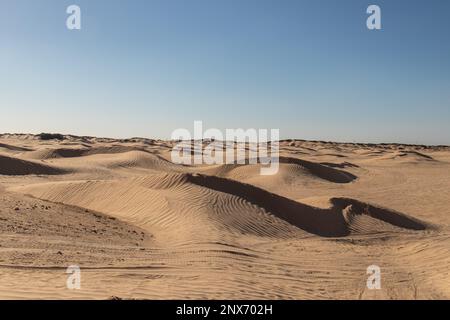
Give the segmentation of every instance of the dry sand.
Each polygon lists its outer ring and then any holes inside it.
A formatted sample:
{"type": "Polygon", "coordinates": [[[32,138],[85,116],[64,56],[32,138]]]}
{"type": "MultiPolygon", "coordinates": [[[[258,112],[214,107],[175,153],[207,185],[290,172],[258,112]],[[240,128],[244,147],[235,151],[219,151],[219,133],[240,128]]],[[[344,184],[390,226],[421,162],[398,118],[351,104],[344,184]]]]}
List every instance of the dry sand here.
{"type": "Polygon", "coordinates": [[[384,144],[374,145],[297,141],[280,142],[281,161],[279,173],[274,176],[259,176],[259,165],[180,166],[170,162],[171,142],[143,139],[120,140],[67,136],[62,140],[44,140],[32,135],[0,135],[0,298],[39,299],[106,298],[192,299],[450,299],[450,148],[384,144]],[[66,286],[66,267],[78,264],[81,268],[81,290],[69,290],[66,286]],[[381,269],[381,290],[368,290],[366,268],[377,264],[381,269]]]}

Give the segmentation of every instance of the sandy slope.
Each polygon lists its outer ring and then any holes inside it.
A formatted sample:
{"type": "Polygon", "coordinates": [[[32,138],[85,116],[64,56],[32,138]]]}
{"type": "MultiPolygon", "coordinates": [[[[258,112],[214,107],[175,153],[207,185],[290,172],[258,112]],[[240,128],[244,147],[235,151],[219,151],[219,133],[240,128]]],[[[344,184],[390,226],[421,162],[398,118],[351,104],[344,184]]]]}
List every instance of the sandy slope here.
{"type": "Polygon", "coordinates": [[[108,298],[115,295],[124,298],[195,298],[374,299],[450,299],[450,149],[446,147],[408,146],[387,144],[371,145],[297,141],[281,142],[280,170],[276,176],[260,176],[260,164],[193,166],[183,166],[170,163],[171,142],[142,139],[119,140],[68,136],[63,140],[42,140],[32,135],[2,135],[0,141],[0,298],[108,298]],[[66,286],[66,267],[76,264],[82,269],[82,290],[69,290],[66,286]],[[366,289],[367,266],[379,265],[382,273],[382,290],[366,289]]]}

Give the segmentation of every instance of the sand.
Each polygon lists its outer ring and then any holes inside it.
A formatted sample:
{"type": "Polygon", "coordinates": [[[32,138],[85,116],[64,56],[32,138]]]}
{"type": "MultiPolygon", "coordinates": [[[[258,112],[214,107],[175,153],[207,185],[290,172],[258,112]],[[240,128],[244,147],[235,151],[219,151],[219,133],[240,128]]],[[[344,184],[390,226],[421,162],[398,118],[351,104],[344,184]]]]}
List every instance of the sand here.
{"type": "Polygon", "coordinates": [[[358,144],[292,140],[280,142],[280,170],[275,176],[261,176],[259,164],[186,166],[172,163],[170,157],[173,142],[145,139],[116,140],[103,138],[66,136],[59,140],[42,140],[38,135],[0,135],[0,299],[107,299],[113,297],[128,299],[450,299],[450,147],[387,144],[358,144]],[[81,289],[68,290],[66,268],[77,264],[81,269],[81,289]],[[367,289],[367,267],[378,265],[381,271],[381,290],[367,289]]]}

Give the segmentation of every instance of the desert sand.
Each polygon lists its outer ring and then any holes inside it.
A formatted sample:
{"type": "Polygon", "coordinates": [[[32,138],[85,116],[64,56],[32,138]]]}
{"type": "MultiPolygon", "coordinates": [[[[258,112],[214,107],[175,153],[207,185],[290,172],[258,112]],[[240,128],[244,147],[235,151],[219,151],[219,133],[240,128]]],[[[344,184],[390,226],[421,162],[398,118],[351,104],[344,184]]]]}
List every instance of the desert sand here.
{"type": "Polygon", "coordinates": [[[280,171],[274,176],[259,175],[259,164],[186,166],[172,163],[169,155],[174,142],[139,138],[123,140],[89,137],[65,136],[61,139],[42,140],[40,136],[3,134],[0,139],[0,299],[108,299],[114,297],[126,299],[450,299],[450,147],[389,144],[362,144],[293,140],[280,142],[280,171]],[[81,289],[68,290],[66,268],[77,264],[81,269],[81,289]],[[381,290],[367,289],[367,268],[372,264],[381,268],[381,290]]]}

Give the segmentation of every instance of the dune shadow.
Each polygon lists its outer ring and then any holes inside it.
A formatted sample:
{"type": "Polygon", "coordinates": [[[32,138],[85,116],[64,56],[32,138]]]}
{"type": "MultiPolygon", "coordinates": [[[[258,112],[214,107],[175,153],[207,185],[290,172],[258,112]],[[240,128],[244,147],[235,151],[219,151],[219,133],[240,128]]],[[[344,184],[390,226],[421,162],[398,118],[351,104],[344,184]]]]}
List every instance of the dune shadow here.
{"type": "Polygon", "coordinates": [[[349,167],[354,168],[359,168],[359,166],[351,163],[350,162],[334,163],[326,162],[322,162],[319,164],[334,168],[345,168],[349,167]]]}
{"type": "Polygon", "coordinates": [[[239,197],[262,208],[268,212],[281,219],[309,233],[324,237],[342,237],[350,235],[351,231],[349,223],[344,216],[342,210],[348,206],[353,205],[359,214],[366,214],[374,218],[401,228],[416,230],[423,230],[427,228],[426,224],[400,213],[386,209],[379,208],[371,205],[365,204],[356,200],[344,198],[331,198],[332,207],[326,209],[310,206],[267,191],[251,185],[224,178],[195,174],[197,175],[188,175],[188,181],[200,186],[239,197]]]}
{"type": "Polygon", "coordinates": [[[336,183],[348,183],[354,181],[358,177],[348,172],[318,163],[313,162],[295,158],[285,157],[280,157],[279,161],[280,163],[293,164],[298,165],[303,167],[307,170],[312,174],[324,180],[336,183]]]}
{"type": "Polygon", "coordinates": [[[353,207],[353,211],[359,214],[365,214],[374,218],[385,222],[398,227],[413,230],[423,230],[428,229],[429,225],[417,219],[408,216],[402,213],[384,208],[378,207],[352,199],[346,198],[333,198],[330,200],[335,209],[342,210],[351,205],[353,207]]]}
{"type": "Polygon", "coordinates": [[[257,205],[265,210],[297,227],[310,233],[325,237],[339,237],[348,235],[349,231],[346,225],[346,222],[342,215],[335,214],[329,210],[312,207],[269,192],[251,185],[242,183],[228,179],[202,175],[188,175],[188,181],[195,184],[218,191],[234,195],[240,197],[249,202],[257,205]]]}
{"type": "Polygon", "coordinates": [[[4,148],[13,151],[23,151],[21,152],[33,151],[33,150],[28,148],[16,146],[6,144],[2,143],[0,143],[0,148],[4,148]]]}
{"type": "Polygon", "coordinates": [[[0,155],[0,175],[6,175],[11,176],[18,175],[55,175],[67,173],[64,170],[46,165],[38,163],[0,155]]]}

